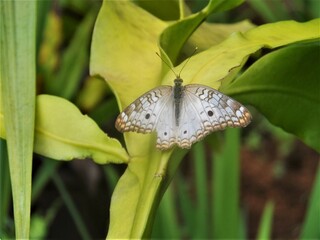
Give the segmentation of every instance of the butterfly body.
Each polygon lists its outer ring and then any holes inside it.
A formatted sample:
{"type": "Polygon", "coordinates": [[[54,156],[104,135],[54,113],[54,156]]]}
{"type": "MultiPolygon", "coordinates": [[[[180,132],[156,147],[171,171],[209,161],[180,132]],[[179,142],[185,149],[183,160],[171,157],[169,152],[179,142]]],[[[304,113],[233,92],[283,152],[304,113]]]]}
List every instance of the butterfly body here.
{"type": "Polygon", "coordinates": [[[173,94],[174,100],[175,114],[176,126],[180,125],[179,124],[180,112],[180,106],[183,93],[183,91],[182,82],[183,82],[181,78],[176,78],[174,81],[173,94]]]}
{"type": "Polygon", "coordinates": [[[149,133],[153,131],[157,131],[157,142],[156,147],[161,150],[165,150],[177,145],[182,148],[190,148],[192,144],[202,139],[210,133],[218,130],[222,130],[228,127],[245,127],[251,122],[251,114],[244,106],[231,98],[214,89],[207,86],[196,84],[182,85],[182,79],[178,77],[174,80],[175,86],[161,86],[153,89],[141,96],[128,106],[118,117],[116,121],[116,128],[122,132],[132,131],[140,133],[149,133]]]}

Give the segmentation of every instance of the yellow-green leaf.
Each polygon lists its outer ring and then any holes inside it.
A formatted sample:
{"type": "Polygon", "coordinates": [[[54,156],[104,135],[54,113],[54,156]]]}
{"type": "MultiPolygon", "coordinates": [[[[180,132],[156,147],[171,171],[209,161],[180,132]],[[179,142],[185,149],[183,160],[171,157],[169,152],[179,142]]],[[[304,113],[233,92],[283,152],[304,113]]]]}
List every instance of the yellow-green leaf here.
{"type": "Polygon", "coordinates": [[[218,23],[220,24],[214,23],[209,23],[205,22],[200,25],[191,36],[187,42],[186,46],[184,46],[183,51],[188,56],[190,56],[194,50],[195,46],[197,47],[199,52],[203,51],[211,47],[220,43],[230,36],[233,32],[244,32],[249,30],[255,27],[250,21],[246,20],[235,23],[228,24],[218,23]]]}
{"type": "MultiPolygon", "coordinates": [[[[301,23],[293,21],[286,21],[268,24],[257,27],[243,33],[238,32],[233,34],[223,42],[210,48],[209,49],[198,54],[193,57],[181,74],[185,84],[196,83],[207,85],[219,90],[221,85],[228,85],[229,81],[226,80],[232,79],[241,68],[249,56],[264,47],[273,48],[287,45],[293,43],[313,39],[320,38],[320,33],[317,31],[320,23],[320,19],[316,19],[305,23],[301,23]]],[[[172,85],[173,76],[169,71],[163,80],[163,84],[167,84],[172,85]]],[[[183,63],[175,68],[175,72],[179,72],[183,64],[183,63]]]]}
{"type": "Polygon", "coordinates": [[[59,160],[71,160],[75,158],[81,159],[88,158],[92,158],[97,164],[116,163],[127,163],[129,158],[125,150],[117,140],[109,137],[102,131],[92,119],[87,116],[82,114],[72,103],[62,98],[48,95],[39,95],[37,98],[36,123],[35,130],[35,140],[34,151],[37,153],[47,157],[59,160]]]}
{"type": "Polygon", "coordinates": [[[96,163],[103,164],[112,162],[115,163],[123,163],[128,162],[128,155],[117,140],[109,137],[98,127],[94,121],[87,116],[82,114],[75,106],[65,99],[48,95],[40,95],[37,100],[36,123],[35,146],[35,152],[55,159],[70,160],[74,158],[79,158],[81,159],[91,157],[96,163]]]}

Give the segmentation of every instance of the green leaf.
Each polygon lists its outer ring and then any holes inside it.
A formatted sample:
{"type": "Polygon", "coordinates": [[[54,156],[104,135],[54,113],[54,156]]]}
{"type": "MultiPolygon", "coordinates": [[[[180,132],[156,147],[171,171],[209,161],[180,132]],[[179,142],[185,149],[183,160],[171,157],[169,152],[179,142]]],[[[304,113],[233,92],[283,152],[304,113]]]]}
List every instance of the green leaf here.
{"type": "Polygon", "coordinates": [[[45,239],[46,235],[48,232],[48,226],[44,217],[36,213],[34,214],[33,214],[31,219],[30,234],[30,238],[35,239],[45,239]]]}
{"type": "Polygon", "coordinates": [[[194,219],[194,225],[195,229],[192,234],[192,238],[195,239],[203,238],[207,237],[209,233],[208,224],[210,218],[208,204],[209,200],[208,193],[208,188],[207,183],[208,181],[207,170],[204,145],[203,143],[199,143],[194,146],[193,151],[193,156],[195,176],[196,192],[197,200],[196,205],[194,209],[196,213],[194,219]]]}
{"type": "Polygon", "coordinates": [[[183,51],[187,56],[190,56],[194,50],[195,46],[197,47],[199,52],[206,50],[209,48],[222,42],[227,38],[234,32],[244,32],[249,30],[255,27],[250,21],[246,20],[240,22],[229,24],[223,24],[209,23],[205,22],[200,25],[191,36],[188,40],[186,45],[184,46],[183,51]]]}
{"type": "Polygon", "coordinates": [[[216,153],[214,161],[213,171],[214,175],[213,184],[213,228],[213,238],[218,239],[227,238],[232,239],[236,239],[240,237],[240,230],[239,225],[240,221],[239,212],[239,186],[240,182],[239,175],[239,150],[240,146],[239,141],[240,133],[240,129],[226,129],[225,142],[222,151],[216,153]]]}
{"type": "MultiPolygon", "coordinates": [[[[285,2],[281,1],[264,1],[248,0],[248,4],[254,9],[265,22],[273,22],[281,20],[290,19],[290,17],[288,13],[288,7],[287,7],[285,2]]],[[[295,7],[291,6],[291,9],[295,9],[295,7]]],[[[293,5],[297,2],[295,1],[294,0],[293,5]]]]}
{"type": "Polygon", "coordinates": [[[8,218],[8,210],[11,204],[11,187],[10,176],[8,159],[7,150],[7,145],[5,141],[1,139],[0,140],[0,186],[1,192],[0,213],[0,234],[4,237],[6,231],[8,218]]]}
{"type": "Polygon", "coordinates": [[[81,114],[81,112],[70,102],[62,98],[48,95],[39,95],[37,98],[36,123],[35,130],[35,142],[34,151],[39,154],[57,160],[71,160],[75,158],[81,159],[88,158],[92,158],[97,164],[116,163],[127,163],[129,158],[126,152],[121,146],[118,140],[108,137],[97,125],[94,121],[87,116],[81,114]]]}
{"type": "Polygon", "coordinates": [[[98,164],[115,163],[124,163],[128,162],[128,155],[121,145],[116,139],[110,138],[100,129],[94,121],[87,116],[81,114],[81,113],[73,104],[62,98],[46,95],[40,95],[37,99],[36,130],[35,141],[35,152],[48,157],[55,159],[70,160],[76,158],[84,159],[90,157],[98,164]]]}
{"type": "Polygon", "coordinates": [[[225,11],[233,8],[243,3],[245,1],[243,0],[227,0],[229,1],[221,0],[210,0],[210,1],[206,8],[205,9],[208,13],[208,14],[225,11]]]}
{"type": "Polygon", "coordinates": [[[244,0],[232,0],[228,1],[218,0],[211,0],[205,8],[201,11],[184,18],[180,16],[181,20],[174,23],[165,29],[161,35],[160,41],[160,45],[169,57],[174,65],[176,65],[179,53],[185,43],[191,35],[209,15],[215,12],[224,11],[234,7],[242,3],[244,0]]]}
{"type": "Polygon", "coordinates": [[[268,201],[263,212],[263,213],[259,227],[257,238],[258,239],[262,240],[266,240],[271,238],[272,224],[272,219],[273,215],[274,205],[272,201],[268,201]]]}
{"type": "MultiPolygon", "coordinates": [[[[179,5],[179,1],[175,0],[161,1],[152,1],[138,0],[134,0],[135,3],[139,6],[155,16],[163,20],[169,21],[170,20],[175,20],[179,18],[179,10],[180,12],[179,5]]],[[[185,4],[184,2],[183,0],[183,4],[185,4]]]]}
{"type": "Polygon", "coordinates": [[[319,239],[320,237],[320,231],[319,227],[320,217],[320,204],[319,206],[320,198],[320,167],[318,167],[318,169],[314,183],[313,189],[311,195],[308,205],[308,207],[305,219],[303,225],[301,233],[300,239],[319,239]]]}
{"type": "Polygon", "coordinates": [[[175,200],[177,193],[176,195],[176,190],[173,186],[169,186],[162,199],[156,214],[155,225],[153,229],[152,235],[152,239],[160,239],[169,238],[173,239],[174,238],[178,239],[182,234],[181,230],[179,227],[179,221],[176,212],[176,208],[177,204],[175,200]]]}
{"type": "Polygon", "coordinates": [[[215,12],[224,11],[232,8],[242,3],[244,0],[230,0],[226,1],[222,0],[211,0],[208,4],[203,10],[189,16],[185,18],[181,15],[179,21],[175,22],[165,29],[161,35],[160,42],[160,47],[164,50],[171,60],[174,65],[176,65],[179,53],[185,43],[191,35],[209,15],[215,12]]]}
{"type": "Polygon", "coordinates": [[[35,82],[36,76],[35,72],[36,68],[36,17],[37,13],[36,8],[36,1],[0,1],[0,52],[1,56],[0,69],[1,98],[3,107],[4,119],[6,123],[4,128],[7,136],[7,145],[9,161],[10,174],[12,189],[16,239],[29,238],[30,220],[31,184],[33,146],[35,114],[35,82]]]}
{"type": "Polygon", "coordinates": [[[33,177],[32,194],[32,204],[37,200],[42,191],[55,173],[60,165],[61,165],[61,162],[50,159],[43,157],[42,158],[42,163],[40,167],[36,173],[33,177]]]}
{"type": "Polygon", "coordinates": [[[45,27],[47,22],[49,11],[50,11],[51,3],[50,1],[37,1],[37,19],[36,40],[36,44],[37,54],[39,51],[39,49],[43,39],[45,27]]]}
{"type": "MultiPolygon", "coordinates": [[[[103,99],[108,93],[109,91],[108,87],[103,79],[99,78],[92,77],[88,77],[83,84],[83,88],[78,92],[77,101],[77,106],[80,106],[81,109],[83,109],[87,112],[89,112],[95,108],[103,99]]],[[[111,119],[105,116],[104,120],[107,119],[111,119]]]]}
{"type": "Polygon", "coordinates": [[[247,103],[253,106],[264,115],[273,124],[282,128],[286,131],[294,134],[311,147],[320,152],[320,141],[319,122],[320,110],[319,106],[320,102],[320,96],[319,91],[320,87],[320,83],[318,79],[320,75],[320,70],[318,66],[320,46],[320,41],[309,43],[299,44],[278,50],[263,57],[254,64],[240,77],[226,89],[227,94],[234,96],[243,103],[247,103]]]}
{"type": "Polygon", "coordinates": [[[72,39],[70,44],[64,53],[61,62],[61,66],[58,72],[54,78],[52,76],[48,76],[48,81],[45,82],[46,91],[47,93],[59,96],[70,99],[74,96],[80,81],[83,73],[84,68],[88,65],[89,59],[87,49],[90,42],[91,33],[95,18],[96,18],[97,10],[94,6],[88,13],[77,29],[77,30],[72,39]]]}

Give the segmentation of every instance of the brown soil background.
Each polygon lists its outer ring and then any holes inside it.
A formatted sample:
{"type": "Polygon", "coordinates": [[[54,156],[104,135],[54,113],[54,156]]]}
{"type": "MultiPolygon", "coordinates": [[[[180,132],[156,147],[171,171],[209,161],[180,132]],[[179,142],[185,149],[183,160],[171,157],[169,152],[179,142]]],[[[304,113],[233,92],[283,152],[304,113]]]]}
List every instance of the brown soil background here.
{"type": "Polygon", "coordinates": [[[249,229],[247,229],[249,238],[253,240],[256,236],[261,217],[267,200],[273,200],[274,204],[274,210],[272,230],[272,239],[298,239],[305,216],[306,209],[315,178],[315,176],[319,163],[319,154],[298,141],[295,141],[293,150],[285,159],[277,159],[276,147],[273,143],[269,143],[265,153],[242,150],[241,173],[241,200],[242,204],[247,211],[249,229]],[[276,178],[274,173],[275,164],[279,164],[279,160],[282,165],[284,170],[282,175],[276,178]]]}

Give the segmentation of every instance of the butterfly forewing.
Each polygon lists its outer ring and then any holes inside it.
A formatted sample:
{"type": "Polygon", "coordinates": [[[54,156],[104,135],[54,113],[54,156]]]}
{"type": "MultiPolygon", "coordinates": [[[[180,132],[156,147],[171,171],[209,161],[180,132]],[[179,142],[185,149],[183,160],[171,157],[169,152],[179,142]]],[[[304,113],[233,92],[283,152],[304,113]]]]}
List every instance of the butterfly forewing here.
{"type": "Polygon", "coordinates": [[[170,97],[172,90],[172,86],[163,86],[153,89],[141,96],[128,106],[124,111],[120,113],[116,121],[115,125],[118,130],[122,132],[133,131],[141,133],[149,133],[155,129],[155,125],[161,112],[162,112],[167,103],[170,99],[170,97]]]}

